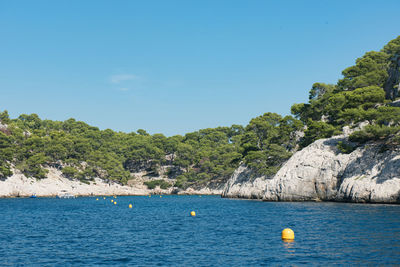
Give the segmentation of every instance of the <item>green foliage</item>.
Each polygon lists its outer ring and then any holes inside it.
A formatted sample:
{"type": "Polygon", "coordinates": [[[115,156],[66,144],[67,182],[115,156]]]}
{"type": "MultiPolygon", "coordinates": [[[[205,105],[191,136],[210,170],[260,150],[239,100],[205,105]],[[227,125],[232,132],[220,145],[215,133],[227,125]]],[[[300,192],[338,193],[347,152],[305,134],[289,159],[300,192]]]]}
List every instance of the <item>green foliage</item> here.
{"type": "Polygon", "coordinates": [[[85,123],[70,119],[63,122],[41,120],[36,114],[28,115],[24,114],[9,122],[8,129],[11,135],[10,137],[0,131],[0,144],[1,156],[0,175],[5,177],[11,175],[10,168],[10,162],[30,177],[44,178],[48,171],[44,168],[62,163],[69,165],[61,170],[66,177],[84,182],[97,177],[126,184],[130,178],[130,172],[141,171],[147,171],[147,175],[158,176],[161,165],[174,165],[178,175],[183,170],[194,174],[197,179],[190,179],[192,185],[210,182],[214,179],[227,179],[241,161],[242,156],[239,150],[238,141],[244,130],[243,126],[221,127],[214,129],[205,129],[182,136],[165,137],[161,134],[150,135],[143,130],[138,130],[138,133],[118,133],[108,129],[102,131],[85,123]]]}
{"type": "Polygon", "coordinates": [[[21,170],[27,177],[34,177],[39,179],[44,178],[47,176],[48,170],[43,168],[43,165],[47,162],[48,158],[46,157],[44,153],[36,153],[38,154],[34,154],[25,160],[21,162],[17,165],[17,168],[21,170]]]}
{"type": "Polygon", "coordinates": [[[372,51],[367,53],[362,57],[356,60],[356,64],[348,68],[343,71],[343,79],[339,80],[337,85],[329,85],[318,83],[314,84],[309,93],[309,103],[294,104],[291,109],[292,114],[307,125],[307,129],[301,143],[303,147],[320,138],[330,137],[331,135],[339,133],[342,127],[346,125],[352,126],[365,121],[367,121],[372,126],[362,132],[353,135],[354,139],[366,141],[376,138],[383,138],[392,132],[387,127],[397,127],[400,117],[400,109],[398,108],[387,106],[388,101],[392,96],[387,92],[394,88],[387,88],[390,68],[396,63],[392,61],[400,56],[400,36],[390,42],[379,52],[372,51]]]}
{"type": "Polygon", "coordinates": [[[176,150],[176,158],[174,162],[175,165],[185,168],[187,170],[193,163],[195,158],[193,157],[195,153],[195,151],[193,147],[189,144],[183,143],[179,143],[176,150]]]}
{"type": "Polygon", "coordinates": [[[11,168],[9,164],[7,163],[2,163],[0,166],[0,178],[4,178],[12,175],[14,173],[11,170],[11,168]]]}
{"type": "Polygon", "coordinates": [[[373,86],[369,86],[367,87],[359,88],[352,91],[342,93],[346,100],[343,107],[344,109],[349,108],[361,107],[365,110],[372,108],[378,103],[383,103],[385,98],[384,92],[381,87],[373,86]]]}
{"type": "Polygon", "coordinates": [[[171,187],[172,185],[164,180],[160,179],[156,180],[153,180],[144,182],[144,183],[148,188],[149,189],[153,189],[157,187],[158,186],[162,189],[167,189],[171,187]]]}
{"type": "Polygon", "coordinates": [[[316,140],[322,138],[328,138],[336,134],[340,134],[340,131],[334,126],[330,124],[326,123],[322,121],[311,121],[311,119],[308,123],[308,127],[303,138],[301,139],[300,143],[301,147],[303,147],[307,146],[316,140]]]}
{"type": "Polygon", "coordinates": [[[386,45],[384,47],[382,51],[390,56],[399,55],[400,53],[400,36],[398,36],[398,37],[392,40],[386,45]]]}
{"type": "Polygon", "coordinates": [[[353,90],[359,88],[370,86],[374,86],[383,87],[385,82],[388,77],[387,71],[389,55],[384,52],[377,52],[373,51],[371,52],[367,52],[363,57],[356,60],[356,65],[350,67],[346,69],[342,72],[344,78],[339,81],[338,84],[339,88],[346,90],[353,90]]]}
{"type": "Polygon", "coordinates": [[[319,100],[323,99],[325,95],[330,94],[336,89],[336,86],[334,85],[322,83],[314,83],[309,93],[309,100],[319,100]]]}
{"type": "Polygon", "coordinates": [[[271,144],[268,150],[262,151],[251,151],[245,158],[245,163],[257,173],[255,174],[271,176],[275,174],[279,169],[282,163],[288,159],[292,154],[283,147],[275,144],[271,144]]]}
{"type": "Polygon", "coordinates": [[[76,178],[79,172],[76,168],[68,166],[67,166],[62,169],[62,171],[63,175],[68,178],[76,178]]]}
{"type": "Polygon", "coordinates": [[[383,89],[375,86],[367,86],[369,87],[360,88],[350,91],[340,92],[335,94],[330,97],[329,102],[325,109],[325,114],[327,114],[330,118],[329,122],[334,125],[343,125],[345,120],[348,123],[356,121],[362,121],[367,119],[369,114],[368,111],[374,108],[377,104],[381,104],[384,102],[385,96],[383,89]],[[353,121],[347,112],[350,110],[350,113],[355,111],[355,109],[359,110],[359,113],[355,114],[355,120],[353,121]],[[367,118],[364,118],[363,115],[366,115],[367,118]]]}
{"type": "Polygon", "coordinates": [[[25,115],[27,114],[24,114],[20,115],[17,121],[19,127],[23,129],[28,129],[32,130],[39,129],[41,126],[41,121],[37,114],[25,115]]]}
{"type": "MultiPolygon", "coordinates": [[[[37,115],[22,115],[10,122],[11,137],[4,135],[0,136],[10,150],[10,160],[27,175],[39,178],[46,177],[46,167],[61,163],[69,165],[62,169],[63,176],[73,179],[78,179],[85,182],[96,177],[115,181],[125,184],[130,178],[130,172],[146,171],[148,176],[158,176],[160,167],[164,165],[172,165],[177,175],[175,185],[180,187],[199,186],[212,182],[222,182],[226,181],[243,160],[247,164],[263,174],[275,172],[296,146],[295,133],[303,127],[302,123],[290,116],[283,117],[273,113],[268,113],[253,119],[246,128],[236,124],[229,127],[207,128],[181,136],[166,137],[161,134],[150,135],[142,129],[135,133],[117,133],[109,129],[101,131],[97,128],[72,119],[60,122],[46,120],[42,121],[37,115]]],[[[4,170],[10,165],[4,164],[3,175],[10,175],[4,170]]]]}
{"type": "Polygon", "coordinates": [[[137,133],[140,135],[145,136],[149,136],[149,135],[145,130],[141,129],[140,129],[136,131],[138,132],[137,133]]]}
{"type": "Polygon", "coordinates": [[[374,125],[367,125],[363,130],[354,132],[354,133],[350,135],[349,140],[353,142],[365,143],[366,142],[372,140],[383,140],[399,132],[400,130],[400,126],[396,126],[374,125]]]}
{"type": "Polygon", "coordinates": [[[0,112],[0,122],[3,124],[9,124],[10,122],[10,120],[9,115],[7,110],[6,110],[2,112],[0,112]]]}
{"type": "Polygon", "coordinates": [[[365,110],[361,108],[357,108],[347,109],[341,112],[341,117],[343,121],[347,124],[360,122],[367,121],[371,124],[386,125],[391,125],[396,126],[400,121],[400,108],[396,107],[384,106],[379,107],[365,110]]]}
{"type": "Polygon", "coordinates": [[[13,174],[11,170],[10,162],[12,161],[13,151],[12,142],[12,138],[0,131],[0,178],[4,178],[9,176],[13,174]]]}
{"type": "Polygon", "coordinates": [[[356,147],[352,145],[342,141],[339,141],[337,145],[338,150],[345,154],[349,154],[354,151],[356,147]]]}
{"type": "Polygon", "coordinates": [[[297,141],[296,138],[296,132],[302,129],[303,124],[299,121],[290,116],[282,117],[280,115],[273,113],[265,113],[265,114],[251,120],[245,130],[246,130],[241,139],[241,151],[244,157],[244,162],[255,171],[255,173],[262,175],[273,175],[280,167],[291,155],[291,151],[295,149],[297,141]]]}
{"type": "MultiPolygon", "coordinates": [[[[296,104],[292,105],[291,109],[291,113],[297,118],[306,123],[310,119],[315,121],[320,119],[324,116],[328,115],[326,109],[327,105],[332,105],[332,101],[331,97],[333,96],[337,89],[335,85],[320,83],[314,83],[309,93],[309,103],[304,103],[296,104]]],[[[340,102],[339,99],[335,100],[340,102]]]]}
{"type": "Polygon", "coordinates": [[[213,129],[210,128],[191,133],[186,134],[182,140],[177,146],[173,164],[177,167],[181,168],[186,171],[177,177],[175,186],[185,188],[192,186],[204,185],[211,181],[215,182],[217,181],[222,182],[226,181],[238,166],[242,158],[240,151],[239,143],[240,137],[244,131],[243,127],[234,124],[232,127],[220,127],[213,129]]]}

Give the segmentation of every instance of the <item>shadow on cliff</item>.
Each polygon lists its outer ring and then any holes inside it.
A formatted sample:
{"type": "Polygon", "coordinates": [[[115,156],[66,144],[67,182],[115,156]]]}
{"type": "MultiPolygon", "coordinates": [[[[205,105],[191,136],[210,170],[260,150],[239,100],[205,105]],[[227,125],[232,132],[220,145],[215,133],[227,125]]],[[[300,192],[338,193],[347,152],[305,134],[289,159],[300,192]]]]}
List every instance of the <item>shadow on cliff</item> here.
{"type": "Polygon", "coordinates": [[[380,152],[380,145],[367,145],[364,151],[361,152],[361,154],[348,163],[342,175],[340,183],[345,179],[351,177],[356,177],[355,180],[361,180],[368,177],[372,177],[372,180],[375,180],[377,184],[381,184],[388,180],[396,177],[400,177],[400,154],[393,151],[388,151],[380,152]]]}
{"type": "Polygon", "coordinates": [[[338,148],[338,146],[339,142],[348,143],[350,143],[346,137],[333,137],[328,139],[327,139],[322,142],[323,145],[329,147],[330,151],[334,153],[336,155],[343,153],[338,148]]]}

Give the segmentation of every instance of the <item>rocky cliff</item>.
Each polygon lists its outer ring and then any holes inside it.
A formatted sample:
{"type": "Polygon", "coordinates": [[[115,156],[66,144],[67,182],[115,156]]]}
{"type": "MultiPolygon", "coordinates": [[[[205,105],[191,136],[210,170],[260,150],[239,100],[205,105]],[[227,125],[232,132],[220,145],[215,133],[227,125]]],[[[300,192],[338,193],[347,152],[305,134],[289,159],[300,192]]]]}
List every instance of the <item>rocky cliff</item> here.
{"type": "Polygon", "coordinates": [[[359,147],[349,154],[341,153],[337,147],[339,141],[344,141],[347,137],[339,136],[327,139],[321,139],[294,154],[273,177],[255,177],[249,169],[243,166],[238,169],[227,183],[222,194],[224,197],[255,198],[267,201],[337,201],[383,203],[400,203],[400,150],[386,150],[380,143],[369,144],[359,147]]]}
{"type": "Polygon", "coordinates": [[[257,199],[262,199],[263,195],[264,195],[266,182],[268,178],[264,176],[260,177],[255,177],[254,173],[250,169],[243,165],[242,165],[237,169],[235,171],[227,182],[223,190],[222,196],[225,197],[246,198],[257,199]]]}

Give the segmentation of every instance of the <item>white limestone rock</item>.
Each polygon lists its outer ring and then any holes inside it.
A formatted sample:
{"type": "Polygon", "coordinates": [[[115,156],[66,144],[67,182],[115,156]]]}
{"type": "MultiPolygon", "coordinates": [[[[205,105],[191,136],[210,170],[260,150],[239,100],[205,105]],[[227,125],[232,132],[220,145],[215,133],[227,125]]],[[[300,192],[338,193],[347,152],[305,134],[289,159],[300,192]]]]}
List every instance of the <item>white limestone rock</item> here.
{"type": "Polygon", "coordinates": [[[358,150],[357,157],[348,163],[340,181],[341,185],[339,189],[338,189],[337,200],[340,201],[388,203],[400,203],[400,151],[381,151],[381,147],[378,145],[368,145],[362,149],[358,150]]]}
{"type": "Polygon", "coordinates": [[[222,196],[232,198],[241,198],[262,199],[265,190],[266,180],[269,179],[265,176],[259,177],[255,177],[251,170],[243,165],[236,169],[232,176],[228,181],[225,186],[223,190],[222,196]]]}
{"type": "Polygon", "coordinates": [[[350,154],[341,153],[337,148],[338,142],[346,140],[346,136],[338,136],[327,139],[321,139],[316,141],[300,151],[296,152],[281,168],[272,179],[264,176],[254,178],[248,168],[242,166],[237,169],[226,185],[223,195],[225,197],[259,198],[261,194],[264,201],[338,201],[384,203],[400,203],[400,151],[382,151],[380,144],[369,144],[358,148],[350,154]]]}
{"type": "MultiPolygon", "coordinates": [[[[137,195],[160,194],[174,194],[174,188],[162,189],[158,187],[150,190],[143,184],[144,178],[140,176],[140,173],[133,174],[136,178],[127,185],[122,185],[112,181],[107,181],[97,178],[87,184],[74,179],[69,179],[63,176],[61,171],[55,168],[48,168],[49,172],[46,178],[42,179],[28,178],[17,169],[13,169],[14,174],[6,179],[0,179],[0,197],[28,197],[34,194],[39,197],[55,197],[61,192],[67,192],[76,196],[89,196],[112,195],[137,195]]],[[[180,190],[178,194],[211,194],[220,195],[222,192],[222,188],[217,188],[210,186],[203,186],[205,187],[194,189],[189,188],[185,190],[180,190]]],[[[162,179],[162,177],[158,177],[154,179],[162,179]]]]}
{"type": "Polygon", "coordinates": [[[336,196],[338,184],[337,177],[343,172],[344,168],[352,155],[339,153],[336,147],[337,143],[345,138],[343,137],[337,137],[335,138],[318,140],[302,150],[294,154],[282,167],[273,178],[267,182],[264,196],[264,200],[300,201],[317,200],[331,200],[336,196]]]}

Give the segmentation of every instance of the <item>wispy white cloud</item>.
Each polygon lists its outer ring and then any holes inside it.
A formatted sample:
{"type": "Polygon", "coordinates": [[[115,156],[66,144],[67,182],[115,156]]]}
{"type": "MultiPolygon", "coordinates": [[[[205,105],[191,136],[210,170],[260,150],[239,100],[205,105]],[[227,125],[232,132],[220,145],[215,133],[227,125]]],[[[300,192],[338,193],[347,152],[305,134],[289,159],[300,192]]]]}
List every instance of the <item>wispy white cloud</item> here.
{"type": "Polygon", "coordinates": [[[123,82],[123,81],[127,81],[134,80],[139,78],[139,76],[132,74],[119,74],[115,75],[112,75],[110,78],[111,83],[117,84],[123,82]]]}

